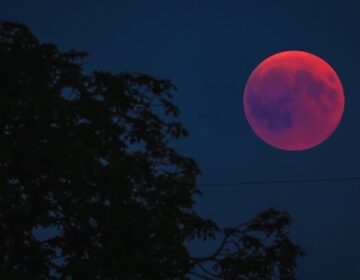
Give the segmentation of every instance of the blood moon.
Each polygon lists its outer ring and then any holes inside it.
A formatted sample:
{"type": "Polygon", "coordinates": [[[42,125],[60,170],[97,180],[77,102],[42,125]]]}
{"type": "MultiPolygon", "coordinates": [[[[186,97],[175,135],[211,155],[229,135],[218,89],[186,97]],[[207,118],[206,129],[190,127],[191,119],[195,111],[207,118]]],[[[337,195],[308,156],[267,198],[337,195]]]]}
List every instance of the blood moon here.
{"type": "Polygon", "coordinates": [[[301,51],[286,51],[270,56],[259,64],[251,74],[246,84],[244,95],[244,106],[245,114],[251,127],[260,138],[269,144],[282,150],[295,151],[305,150],[317,146],[328,138],[336,129],[342,117],[344,109],[344,96],[342,84],[338,76],[331,66],[315,55],[301,51]]]}

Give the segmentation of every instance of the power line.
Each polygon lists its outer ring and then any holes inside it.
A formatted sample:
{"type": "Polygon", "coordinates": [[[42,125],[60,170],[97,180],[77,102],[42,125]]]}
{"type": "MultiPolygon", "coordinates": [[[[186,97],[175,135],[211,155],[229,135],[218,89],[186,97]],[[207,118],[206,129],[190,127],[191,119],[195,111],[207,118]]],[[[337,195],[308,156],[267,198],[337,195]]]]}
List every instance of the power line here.
{"type": "Polygon", "coordinates": [[[310,183],[331,182],[352,181],[356,181],[360,180],[360,177],[340,177],[336,178],[328,178],[306,179],[297,179],[279,180],[275,180],[253,181],[232,182],[226,183],[216,183],[200,184],[196,185],[201,188],[213,187],[228,186],[238,186],[259,185],[280,184],[287,184],[306,183],[310,183]]]}

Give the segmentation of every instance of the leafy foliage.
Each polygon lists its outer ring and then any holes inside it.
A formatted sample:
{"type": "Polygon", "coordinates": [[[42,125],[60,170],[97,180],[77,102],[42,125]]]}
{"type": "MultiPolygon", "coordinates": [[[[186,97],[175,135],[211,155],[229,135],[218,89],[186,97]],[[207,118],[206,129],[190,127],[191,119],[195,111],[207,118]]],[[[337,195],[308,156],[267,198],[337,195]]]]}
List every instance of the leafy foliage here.
{"type": "Polygon", "coordinates": [[[186,279],[191,275],[205,279],[258,279],[295,279],[296,258],[302,254],[302,250],[291,242],[285,229],[290,223],[290,218],[284,213],[273,210],[264,213],[245,225],[245,229],[236,228],[220,230],[214,221],[204,219],[195,212],[193,196],[200,193],[195,185],[199,169],[193,160],[180,155],[170,145],[171,141],[187,136],[187,131],[176,119],[180,112],[172,100],[173,84],[167,80],[157,79],[144,74],[124,73],[115,75],[110,73],[97,71],[89,75],[83,73],[81,62],[88,54],[76,51],[60,52],[54,44],[41,44],[26,26],[18,23],[2,21],[0,27],[0,279],[186,279]],[[223,231],[225,235],[219,250],[212,256],[205,258],[193,258],[184,244],[189,240],[215,238],[216,234],[223,231]],[[54,234],[44,241],[34,233],[39,229],[51,229],[54,234]],[[259,232],[273,238],[270,245],[266,245],[251,232],[259,232]],[[212,271],[195,272],[207,262],[213,262],[212,271]]]}
{"type": "Polygon", "coordinates": [[[210,256],[203,258],[194,258],[193,261],[199,268],[200,273],[195,272],[195,275],[203,279],[234,279],[245,280],[252,279],[260,280],[283,279],[295,279],[294,269],[296,266],[296,259],[299,255],[303,255],[303,250],[289,239],[288,227],[292,221],[289,215],[285,212],[281,212],[275,209],[271,208],[261,213],[253,220],[239,226],[224,229],[222,242],[215,252],[210,256]]]}

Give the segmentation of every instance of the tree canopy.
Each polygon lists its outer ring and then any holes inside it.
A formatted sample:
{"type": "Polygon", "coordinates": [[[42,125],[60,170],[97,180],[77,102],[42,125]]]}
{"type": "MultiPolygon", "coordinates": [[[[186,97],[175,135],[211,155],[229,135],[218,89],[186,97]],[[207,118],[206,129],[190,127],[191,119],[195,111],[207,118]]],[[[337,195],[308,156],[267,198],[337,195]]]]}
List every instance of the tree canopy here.
{"type": "Polygon", "coordinates": [[[194,197],[200,193],[195,181],[200,172],[195,160],[181,155],[172,147],[171,142],[189,134],[177,118],[180,112],[173,101],[174,86],[171,81],[137,73],[114,74],[100,70],[86,75],[81,64],[88,54],[72,50],[63,53],[53,44],[41,43],[26,25],[1,20],[0,25],[0,279],[226,279],[287,280],[296,279],[296,259],[303,254],[302,249],[290,240],[288,230],[292,220],[287,213],[272,208],[263,212],[249,222],[235,227],[222,229],[214,221],[202,218],[194,209],[194,197]],[[189,241],[199,239],[205,240],[219,238],[219,246],[211,256],[193,257],[185,244],[189,241]],[[49,230],[53,233],[43,240],[36,234],[36,230],[49,230]]]}

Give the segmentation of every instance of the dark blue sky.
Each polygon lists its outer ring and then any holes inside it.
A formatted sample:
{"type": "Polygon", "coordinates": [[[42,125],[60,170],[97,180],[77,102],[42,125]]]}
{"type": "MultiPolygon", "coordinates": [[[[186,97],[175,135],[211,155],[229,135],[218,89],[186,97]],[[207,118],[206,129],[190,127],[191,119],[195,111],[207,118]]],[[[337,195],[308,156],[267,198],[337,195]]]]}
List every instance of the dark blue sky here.
{"type": "MultiPolygon", "coordinates": [[[[272,180],[359,176],[360,142],[359,123],[360,115],[359,74],[360,56],[359,17],[360,5],[357,1],[300,1],[290,0],[214,1],[187,0],[171,1],[165,0],[79,1],[21,1],[13,0],[2,3],[0,10],[0,19],[17,20],[29,25],[42,41],[54,42],[64,50],[72,48],[88,51],[92,56],[86,60],[86,70],[102,69],[114,72],[129,71],[143,72],[163,78],[170,78],[178,87],[175,100],[182,112],[181,119],[191,133],[189,138],[177,144],[182,153],[195,158],[204,174],[199,179],[199,183],[217,183],[256,180],[272,180]],[[316,148],[303,152],[287,152],[275,149],[256,137],[247,123],[242,108],[243,91],[247,78],[257,64],[271,54],[292,49],[308,51],[322,57],[336,70],[342,81],[345,92],[345,112],[342,122],[332,137],[316,148]]],[[[213,218],[223,225],[234,225],[247,220],[258,212],[272,206],[289,211],[296,221],[292,229],[293,238],[306,248],[307,255],[299,264],[299,279],[318,280],[359,279],[360,226],[359,211],[360,181],[310,184],[296,184],[203,188],[204,195],[198,199],[197,209],[205,216],[213,218]]],[[[202,246],[192,245],[193,250],[198,254],[207,251],[202,246]]]]}

